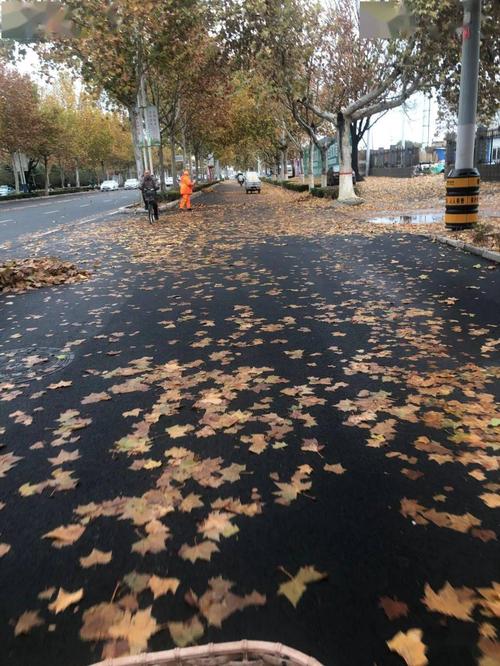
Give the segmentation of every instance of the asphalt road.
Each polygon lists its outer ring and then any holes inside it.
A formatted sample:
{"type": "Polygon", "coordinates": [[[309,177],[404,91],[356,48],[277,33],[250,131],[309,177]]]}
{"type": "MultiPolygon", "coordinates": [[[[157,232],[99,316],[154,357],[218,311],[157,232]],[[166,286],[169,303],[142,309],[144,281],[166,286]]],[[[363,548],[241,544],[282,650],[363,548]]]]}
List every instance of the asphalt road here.
{"type": "Polygon", "coordinates": [[[494,631],[498,613],[498,431],[500,294],[497,271],[487,262],[417,236],[398,234],[327,235],[333,211],[302,208],[267,186],[261,195],[247,195],[231,183],[195,200],[193,213],[164,213],[161,224],[151,228],[142,217],[79,226],[35,241],[36,252],[68,257],[94,269],[89,282],[0,297],[0,503],[1,636],[2,658],[8,666],[85,666],[108,655],[170,648],[183,639],[203,643],[249,638],[286,643],[332,666],[405,666],[401,650],[414,655],[412,663],[433,666],[493,665],[499,650],[494,631]],[[302,570],[302,584],[281,588],[302,570]]]}
{"type": "Polygon", "coordinates": [[[122,190],[107,192],[98,191],[80,194],[55,196],[48,198],[32,199],[4,202],[0,201],[0,245],[5,242],[14,243],[22,237],[36,233],[40,233],[84,219],[91,218],[115,211],[121,207],[138,200],[138,190],[122,190]]]}

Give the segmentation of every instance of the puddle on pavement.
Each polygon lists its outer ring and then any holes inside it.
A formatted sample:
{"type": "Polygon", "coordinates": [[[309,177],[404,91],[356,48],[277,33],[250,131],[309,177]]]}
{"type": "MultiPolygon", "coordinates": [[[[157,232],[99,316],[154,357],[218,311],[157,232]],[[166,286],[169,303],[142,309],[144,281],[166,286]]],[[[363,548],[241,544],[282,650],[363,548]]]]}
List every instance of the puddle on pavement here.
{"type": "Polygon", "coordinates": [[[442,214],[416,214],[412,215],[404,215],[386,216],[370,218],[367,221],[374,224],[430,224],[438,222],[442,220],[442,214]]]}

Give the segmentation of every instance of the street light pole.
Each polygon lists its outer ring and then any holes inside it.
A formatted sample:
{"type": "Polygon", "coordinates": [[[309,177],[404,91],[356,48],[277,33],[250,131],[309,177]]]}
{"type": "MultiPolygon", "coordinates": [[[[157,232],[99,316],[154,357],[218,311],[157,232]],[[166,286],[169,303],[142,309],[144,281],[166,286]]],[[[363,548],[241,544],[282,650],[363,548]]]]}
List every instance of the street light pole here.
{"type": "Polygon", "coordinates": [[[474,146],[475,142],[479,65],[481,0],[462,0],[464,7],[464,17],[462,29],[462,49],[459,106],[455,166],[448,176],[446,186],[447,191],[445,220],[446,226],[456,229],[471,228],[478,220],[479,192],[479,172],[474,166],[474,146]]]}

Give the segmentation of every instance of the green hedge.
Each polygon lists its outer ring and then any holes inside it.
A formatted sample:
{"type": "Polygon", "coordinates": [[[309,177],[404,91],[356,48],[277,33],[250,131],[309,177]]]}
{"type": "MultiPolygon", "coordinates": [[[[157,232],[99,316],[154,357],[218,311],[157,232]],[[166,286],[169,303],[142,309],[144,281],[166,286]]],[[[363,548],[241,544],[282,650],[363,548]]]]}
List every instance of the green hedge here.
{"type": "MultiPolygon", "coordinates": [[[[24,199],[40,197],[46,196],[45,190],[38,190],[32,192],[11,194],[6,196],[0,197],[0,201],[6,201],[20,199],[24,199]]],[[[49,191],[49,196],[89,191],[94,189],[88,186],[77,188],[79,187],[61,188],[53,189],[49,191]]]]}
{"type": "MultiPolygon", "coordinates": [[[[179,189],[171,189],[164,192],[157,192],[157,198],[159,202],[169,202],[177,200],[180,198],[180,193],[179,189]]],[[[211,186],[221,181],[212,181],[195,185],[192,192],[196,192],[211,186]]]]}
{"type": "Polygon", "coordinates": [[[269,178],[261,178],[261,180],[267,183],[283,187],[283,188],[298,192],[304,192],[308,191],[309,187],[307,183],[298,183],[285,180],[276,181],[269,178]]]}

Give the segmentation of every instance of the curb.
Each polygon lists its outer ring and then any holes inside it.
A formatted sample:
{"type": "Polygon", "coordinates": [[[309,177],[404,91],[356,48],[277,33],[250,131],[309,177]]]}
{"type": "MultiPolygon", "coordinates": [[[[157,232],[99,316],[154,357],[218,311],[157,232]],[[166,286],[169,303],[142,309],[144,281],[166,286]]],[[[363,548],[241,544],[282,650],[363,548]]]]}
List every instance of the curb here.
{"type": "Polygon", "coordinates": [[[500,263],[500,252],[497,252],[476,246],[459,240],[451,239],[447,237],[429,233],[420,234],[427,238],[467,252],[481,257],[485,259],[496,263],[500,263]]]}

